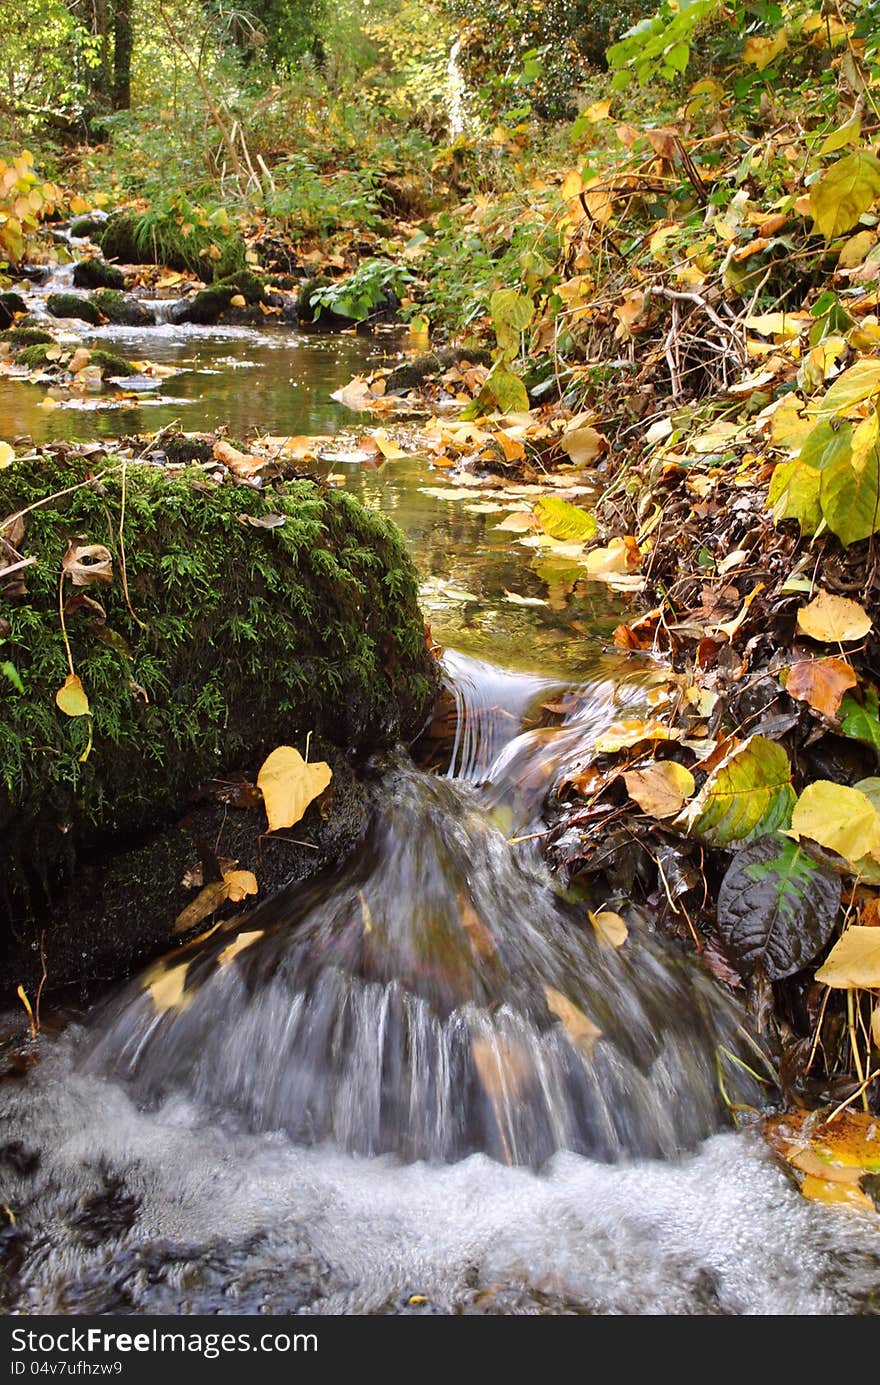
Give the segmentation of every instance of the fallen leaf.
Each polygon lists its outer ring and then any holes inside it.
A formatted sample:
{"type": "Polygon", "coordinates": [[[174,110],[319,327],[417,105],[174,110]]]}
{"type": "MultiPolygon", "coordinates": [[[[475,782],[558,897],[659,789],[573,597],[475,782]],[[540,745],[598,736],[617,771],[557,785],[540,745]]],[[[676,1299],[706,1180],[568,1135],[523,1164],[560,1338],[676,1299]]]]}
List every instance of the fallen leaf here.
{"type": "Polygon", "coordinates": [[[609,445],[605,436],[589,425],[565,431],[560,440],[560,445],[575,465],[582,466],[589,464],[599,455],[608,450],[609,445]]]}
{"type": "Polygon", "coordinates": [[[61,688],[56,692],[55,701],[60,710],[72,718],[91,715],[89,701],[79,677],[75,674],[69,674],[61,688]]]}
{"type": "Polygon", "coordinates": [[[594,537],[598,528],[597,521],[592,515],[557,496],[544,496],[539,498],[535,505],[534,513],[545,534],[557,540],[585,543],[594,537]]]}
{"type": "Polygon", "coordinates": [[[617,913],[610,911],[603,911],[596,913],[588,910],[588,916],[600,942],[615,948],[621,947],[628,937],[628,928],[624,919],[617,913]]]}
{"type": "Polygon", "coordinates": [[[807,635],[822,642],[831,643],[851,642],[863,639],[872,629],[872,619],[863,606],[851,599],[820,591],[813,601],[798,610],[797,625],[807,635]]]}
{"type": "Polygon", "coordinates": [[[241,294],[234,294],[229,301],[229,306],[240,309],[244,308],[247,306],[245,297],[241,294]]]}
{"type": "Polygon", "coordinates": [[[179,934],[187,931],[196,925],[227,901],[239,902],[249,895],[256,894],[258,890],[256,878],[252,872],[244,870],[234,870],[224,874],[220,880],[210,881],[179,915],[175,921],[173,932],[179,934]]]}
{"type": "Polygon", "coordinates": [[[671,817],[678,813],[695,791],[695,780],[690,770],[674,761],[668,760],[654,763],[642,769],[625,772],[623,776],[629,796],[650,816],[658,818],[671,817]]]}
{"type": "MultiPolygon", "coordinates": [[[[880,987],[880,929],[852,924],[842,935],[829,954],[824,964],[816,973],[816,980],[832,988],[850,989],[861,988],[870,989],[880,987]]],[[[880,1147],[878,1147],[878,1167],[880,1167],[880,1147]]]]}
{"type": "Polygon", "coordinates": [[[880,850],[880,815],[867,795],[856,789],[826,780],[816,780],[805,788],[798,799],[792,815],[791,830],[793,835],[813,840],[853,863],[880,850]]]}
{"type": "Polygon", "coordinates": [[[572,1002],[555,988],[545,985],[544,992],[549,1012],[560,1020],[571,1043],[588,1059],[592,1057],[596,1042],[602,1037],[602,1031],[572,1002]]]}
{"type": "Polygon", "coordinates": [[[630,748],[645,741],[679,741],[684,735],[683,731],[668,726],[657,718],[648,720],[626,719],[613,723],[596,739],[595,748],[598,753],[614,753],[620,750],[630,748]]]}
{"type": "Polygon", "coordinates": [[[213,457],[226,466],[233,475],[240,479],[246,480],[251,478],[259,471],[268,464],[266,459],[250,454],[243,453],[221,438],[213,444],[213,457]]]}
{"type": "Polygon", "coordinates": [[[857,686],[858,680],[853,668],[843,660],[830,658],[817,660],[802,660],[790,667],[784,684],[786,692],[795,699],[806,703],[829,718],[836,716],[845,693],[848,689],[857,686]]]}
{"type": "Polygon", "coordinates": [[[264,936],[264,930],[253,930],[239,933],[231,943],[217,955],[217,964],[221,967],[225,967],[238,955],[264,936]]]}
{"type": "Polygon", "coordinates": [[[0,469],[7,467],[15,460],[16,455],[15,450],[9,443],[2,441],[0,444],[0,469]]]}
{"type": "Polygon", "coordinates": [[[64,575],[70,579],[75,586],[87,586],[97,582],[111,584],[113,580],[112,563],[112,554],[103,544],[86,544],[71,542],[62,560],[62,568],[64,575]]]}
{"type": "Polygon", "coordinates": [[[148,992],[158,1015],[168,1011],[181,1014],[192,1001],[195,990],[186,991],[185,986],[189,963],[183,963],[167,969],[162,962],[148,971],[143,979],[143,987],[148,992]]]}
{"type": "Polygon", "coordinates": [[[717,765],[696,797],[677,821],[677,825],[713,846],[743,845],[788,824],[794,800],[788,756],[782,746],[760,735],[754,735],[734,747],[717,765]]]}
{"type": "Polygon", "coordinates": [[[301,820],[307,808],[328,786],[332,777],[332,768],[325,762],[306,762],[295,748],[281,745],[271,752],[260,769],[257,784],[263,794],[268,818],[269,831],[292,826],[301,820]]]}

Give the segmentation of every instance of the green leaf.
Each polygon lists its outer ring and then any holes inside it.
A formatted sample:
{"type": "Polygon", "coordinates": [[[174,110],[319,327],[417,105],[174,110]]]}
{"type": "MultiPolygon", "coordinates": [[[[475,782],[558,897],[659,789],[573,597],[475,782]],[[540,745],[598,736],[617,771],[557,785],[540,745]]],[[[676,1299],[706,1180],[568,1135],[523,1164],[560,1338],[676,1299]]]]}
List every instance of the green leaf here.
{"type": "Polygon", "coordinates": [[[759,735],[755,735],[737,746],[718,766],[676,824],[698,839],[715,846],[744,845],[769,832],[788,826],[795,800],[791,782],[791,769],[786,752],[781,746],[759,735]]]}
{"type": "Polygon", "coordinates": [[[814,535],[822,519],[822,512],[819,499],[821,478],[817,470],[796,459],[791,461],[777,464],[772,475],[768,491],[768,507],[771,511],[775,523],[791,518],[796,519],[805,535],[814,535]]]}
{"type": "Polygon", "coordinates": [[[493,399],[501,413],[520,412],[527,412],[529,408],[528,394],[522,380],[500,361],[494,367],[484,383],[480,398],[485,394],[493,399]]]}
{"type": "Polygon", "coordinates": [[[861,133],[861,114],[856,114],[827,136],[821,145],[819,151],[820,155],[825,155],[834,152],[848,144],[857,142],[861,133]]]}
{"type": "Polygon", "coordinates": [[[673,45],[665,55],[665,62],[674,72],[683,73],[687,68],[690,57],[690,48],[688,44],[680,42],[673,45]]]}
{"type": "Polygon", "coordinates": [[[4,676],[13,686],[20,693],[24,693],[24,686],[17,669],[11,661],[2,661],[0,664],[0,675],[4,676]]]}
{"type": "Polygon", "coordinates": [[[822,512],[830,528],[845,546],[867,538],[880,528],[880,449],[875,445],[858,466],[852,458],[842,454],[820,473],[820,497],[822,512]]]}
{"type": "Polygon", "coordinates": [[[534,308],[531,298],[515,289],[501,289],[492,293],[489,306],[490,313],[494,325],[506,324],[521,332],[528,327],[534,314],[534,308]]]}
{"type": "Polygon", "coordinates": [[[867,743],[880,757],[880,705],[877,693],[870,689],[864,695],[864,706],[859,702],[853,693],[847,693],[842,700],[838,714],[843,735],[867,743]]]}
{"type": "Polygon", "coordinates": [[[835,417],[880,392],[880,360],[872,359],[863,359],[842,373],[834,382],[824,396],[819,406],[817,417],[821,420],[835,417]]]}
{"type": "Polygon", "coordinates": [[[747,976],[760,965],[772,981],[788,976],[804,968],[826,944],[834,928],[841,897],[841,878],[820,868],[797,842],[777,832],[759,838],[737,853],[722,882],[719,893],[717,915],[719,933],[743,975],[747,976]]]}
{"type": "Polygon", "coordinates": [[[839,160],[813,185],[810,196],[811,211],[818,229],[830,240],[852,228],[880,195],[880,160],[865,151],[856,151],[839,160]]]}
{"type": "Polygon", "coordinates": [[[853,430],[850,423],[837,420],[825,419],[815,426],[807,437],[800,451],[798,459],[803,465],[822,470],[843,456],[849,457],[853,430]]]}
{"type": "Polygon", "coordinates": [[[545,496],[539,498],[534,507],[534,512],[544,532],[557,540],[587,543],[594,537],[598,529],[597,520],[590,514],[558,496],[545,496]]]}

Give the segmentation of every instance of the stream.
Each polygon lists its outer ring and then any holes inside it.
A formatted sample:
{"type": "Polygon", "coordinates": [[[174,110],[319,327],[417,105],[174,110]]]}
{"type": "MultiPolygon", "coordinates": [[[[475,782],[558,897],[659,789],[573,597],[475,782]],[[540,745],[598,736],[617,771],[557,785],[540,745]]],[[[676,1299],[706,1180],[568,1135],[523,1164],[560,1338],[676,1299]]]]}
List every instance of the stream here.
{"type": "MultiPolygon", "coordinates": [[[[736,1006],[713,980],[635,921],[622,949],[604,945],[544,867],[538,842],[544,797],[612,719],[646,713],[651,676],[605,650],[623,608],[602,586],[562,584],[493,526],[498,517],[480,505],[442,500],[429,463],[409,457],[377,469],[331,461],[353,495],[393,516],[408,536],[434,638],[442,645],[455,729],[445,761],[427,773],[402,756],[383,784],[383,804],[365,846],[333,874],[265,901],[229,929],[120,987],[88,1013],[39,1036],[29,1077],[0,1082],[0,1202],[16,1209],[16,1225],[3,1233],[0,1308],[26,1313],[855,1314],[880,1312],[880,1234],[871,1220],[804,1201],[769,1154],[756,1127],[732,1131],[724,1103],[757,1104],[753,1055],[736,1006]],[[565,696],[563,717],[551,731],[538,725],[542,703],[565,696]],[[174,1004],[154,1004],[156,984],[174,1004]]],[[[46,387],[0,378],[2,435],[89,440],[179,426],[297,435],[359,428],[330,392],[400,348],[395,337],[301,336],[291,330],[179,327],[96,330],[70,324],[87,345],[97,336],[123,355],[182,366],[156,399],[126,400],[122,408],[40,407],[46,387]]],[[[20,1045],[20,1016],[8,1017],[5,1042],[20,1045]]]]}

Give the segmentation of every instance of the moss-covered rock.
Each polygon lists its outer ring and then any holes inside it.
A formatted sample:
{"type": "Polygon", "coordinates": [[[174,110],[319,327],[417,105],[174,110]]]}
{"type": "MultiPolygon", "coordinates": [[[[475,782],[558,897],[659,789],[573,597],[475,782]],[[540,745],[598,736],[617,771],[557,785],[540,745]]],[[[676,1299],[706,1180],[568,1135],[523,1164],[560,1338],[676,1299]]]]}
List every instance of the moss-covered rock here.
{"type": "Polygon", "coordinates": [[[155,325],[155,316],[135,298],[112,288],[101,288],[91,295],[89,300],[92,306],[98,309],[99,313],[112,324],[134,327],[142,327],[155,325]]]}
{"type": "Polygon", "coordinates": [[[2,652],[22,683],[0,678],[0,954],[4,935],[21,936],[48,912],[79,866],[110,844],[140,842],[181,812],[198,786],[213,775],[254,770],[277,744],[304,745],[308,731],[330,744],[364,754],[417,734],[432,701],[436,676],[417,605],[415,575],[396,526],[343,493],[300,479],[267,491],[229,484],[210,486],[199,468],[171,479],[161,466],[111,462],[93,476],[87,460],[55,461],[18,461],[0,473],[0,514],[10,515],[42,501],[26,514],[18,550],[38,561],[24,573],[27,594],[0,599],[6,634],[2,652]],[[66,628],[73,665],[89,701],[90,715],[66,716],[54,699],[70,672],[57,606],[61,564],[70,543],[107,544],[112,554],[112,583],[78,588],[65,578],[66,628]],[[285,519],[271,528],[251,523],[269,515],[285,519]],[[125,495],[124,554],[117,535],[125,495]]]}
{"type": "Polygon", "coordinates": [[[24,314],[27,310],[27,306],[23,298],[16,292],[9,291],[0,293],[0,328],[7,328],[14,322],[16,314],[24,314]]]}
{"type": "Polygon", "coordinates": [[[107,218],[89,214],[85,214],[72,219],[70,223],[70,233],[73,237],[96,239],[102,232],[106,224],[107,218]]]}
{"type": "Polygon", "coordinates": [[[137,368],[130,362],[124,358],[114,353],[99,349],[92,349],[90,357],[90,364],[101,366],[102,378],[115,377],[128,377],[138,374],[137,368]]]}
{"type": "Polygon", "coordinates": [[[337,313],[330,309],[313,303],[314,296],[321,289],[329,286],[333,281],[322,275],[306,280],[301,286],[297,299],[297,313],[299,325],[305,329],[328,331],[348,329],[354,325],[353,319],[337,313]]]}
{"type": "MultiPolygon", "coordinates": [[[[172,313],[173,321],[209,325],[215,323],[228,311],[234,298],[243,298],[246,306],[253,308],[261,302],[268,301],[263,280],[250,270],[243,270],[236,274],[215,282],[208,288],[202,290],[189,299],[182,301],[172,313]]],[[[244,311],[239,304],[238,311],[244,311]]]]}
{"type": "Polygon", "coordinates": [[[141,213],[121,211],[110,216],[96,238],[105,257],[126,264],[161,264],[180,271],[191,271],[207,282],[228,276],[244,268],[246,261],[246,246],[240,235],[186,222],[181,224],[171,215],[160,216],[154,212],[141,213]],[[185,233],[184,224],[190,228],[185,233]]]}
{"type": "Polygon", "coordinates": [[[17,364],[24,366],[32,370],[40,366],[55,363],[49,361],[47,354],[49,348],[47,344],[38,342],[24,347],[17,351],[15,357],[17,364]]]}
{"type": "Polygon", "coordinates": [[[14,327],[1,332],[2,339],[8,342],[14,347],[22,347],[38,345],[49,345],[53,343],[54,339],[50,333],[41,328],[29,327],[14,327]]]}
{"type": "Polygon", "coordinates": [[[61,319],[77,319],[96,326],[100,324],[100,314],[97,308],[87,299],[72,293],[56,293],[48,296],[46,303],[47,310],[51,316],[61,319]]]}
{"type": "Polygon", "coordinates": [[[102,259],[94,257],[77,262],[73,272],[73,282],[75,286],[91,289],[103,288],[122,290],[125,285],[125,276],[115,265],[111,265],[102,259]]]}

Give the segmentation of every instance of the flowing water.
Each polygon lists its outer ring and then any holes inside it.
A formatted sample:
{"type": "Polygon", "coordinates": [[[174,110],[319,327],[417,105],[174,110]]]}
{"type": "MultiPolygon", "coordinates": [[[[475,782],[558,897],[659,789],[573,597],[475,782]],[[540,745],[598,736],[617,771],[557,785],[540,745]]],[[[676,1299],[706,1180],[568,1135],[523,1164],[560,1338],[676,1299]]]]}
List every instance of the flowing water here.
{"type": "MultiPolygon", "coordinates": [[[[619,951],[602,942],[541,862],[542,803],[616,715],[644,712],[650,679],[601,650],[618,615],[604,593],[559,586],[492,529],[493,515],[425,493],[437,484],[427,464],[411,458],[376,470],[345,469],[350,490],[395,516],[409,536],[435,634],[447,648],[447,724],[436,733],[435,772],[420,771],[405,757],[383,771],[376,819],[364,847],[332,876],[281,894],[124,986],[90,1013],[34,1044],[29,1078],[0,1082],[0,1199],[17,1213],[0,1238],[7,1269],[0,1306],[29,1312],[578,1313],[860,1313],[880,1310],[880,1235],[868,1220],[805,1203],[774,1164],[755,1130],[730,1131],[723,1099],[753,1104],[758,1090],[739,1059],[757,1063],[736,1007],[706,975],[635,922],[619,951]],[[510,603],[510,589],[546,605],[510,603]]],[[[366,340],[159,326],[135,334],[103,331],[123,353],[186,363],[173,403],[91,414],[65,407],[42,413],[36,386],[0,381],[6,433],[83,438],[155,427],[178,416],[184,426],[332,433],[351,420],[327,395],[387,347],[366,340]]]]}

